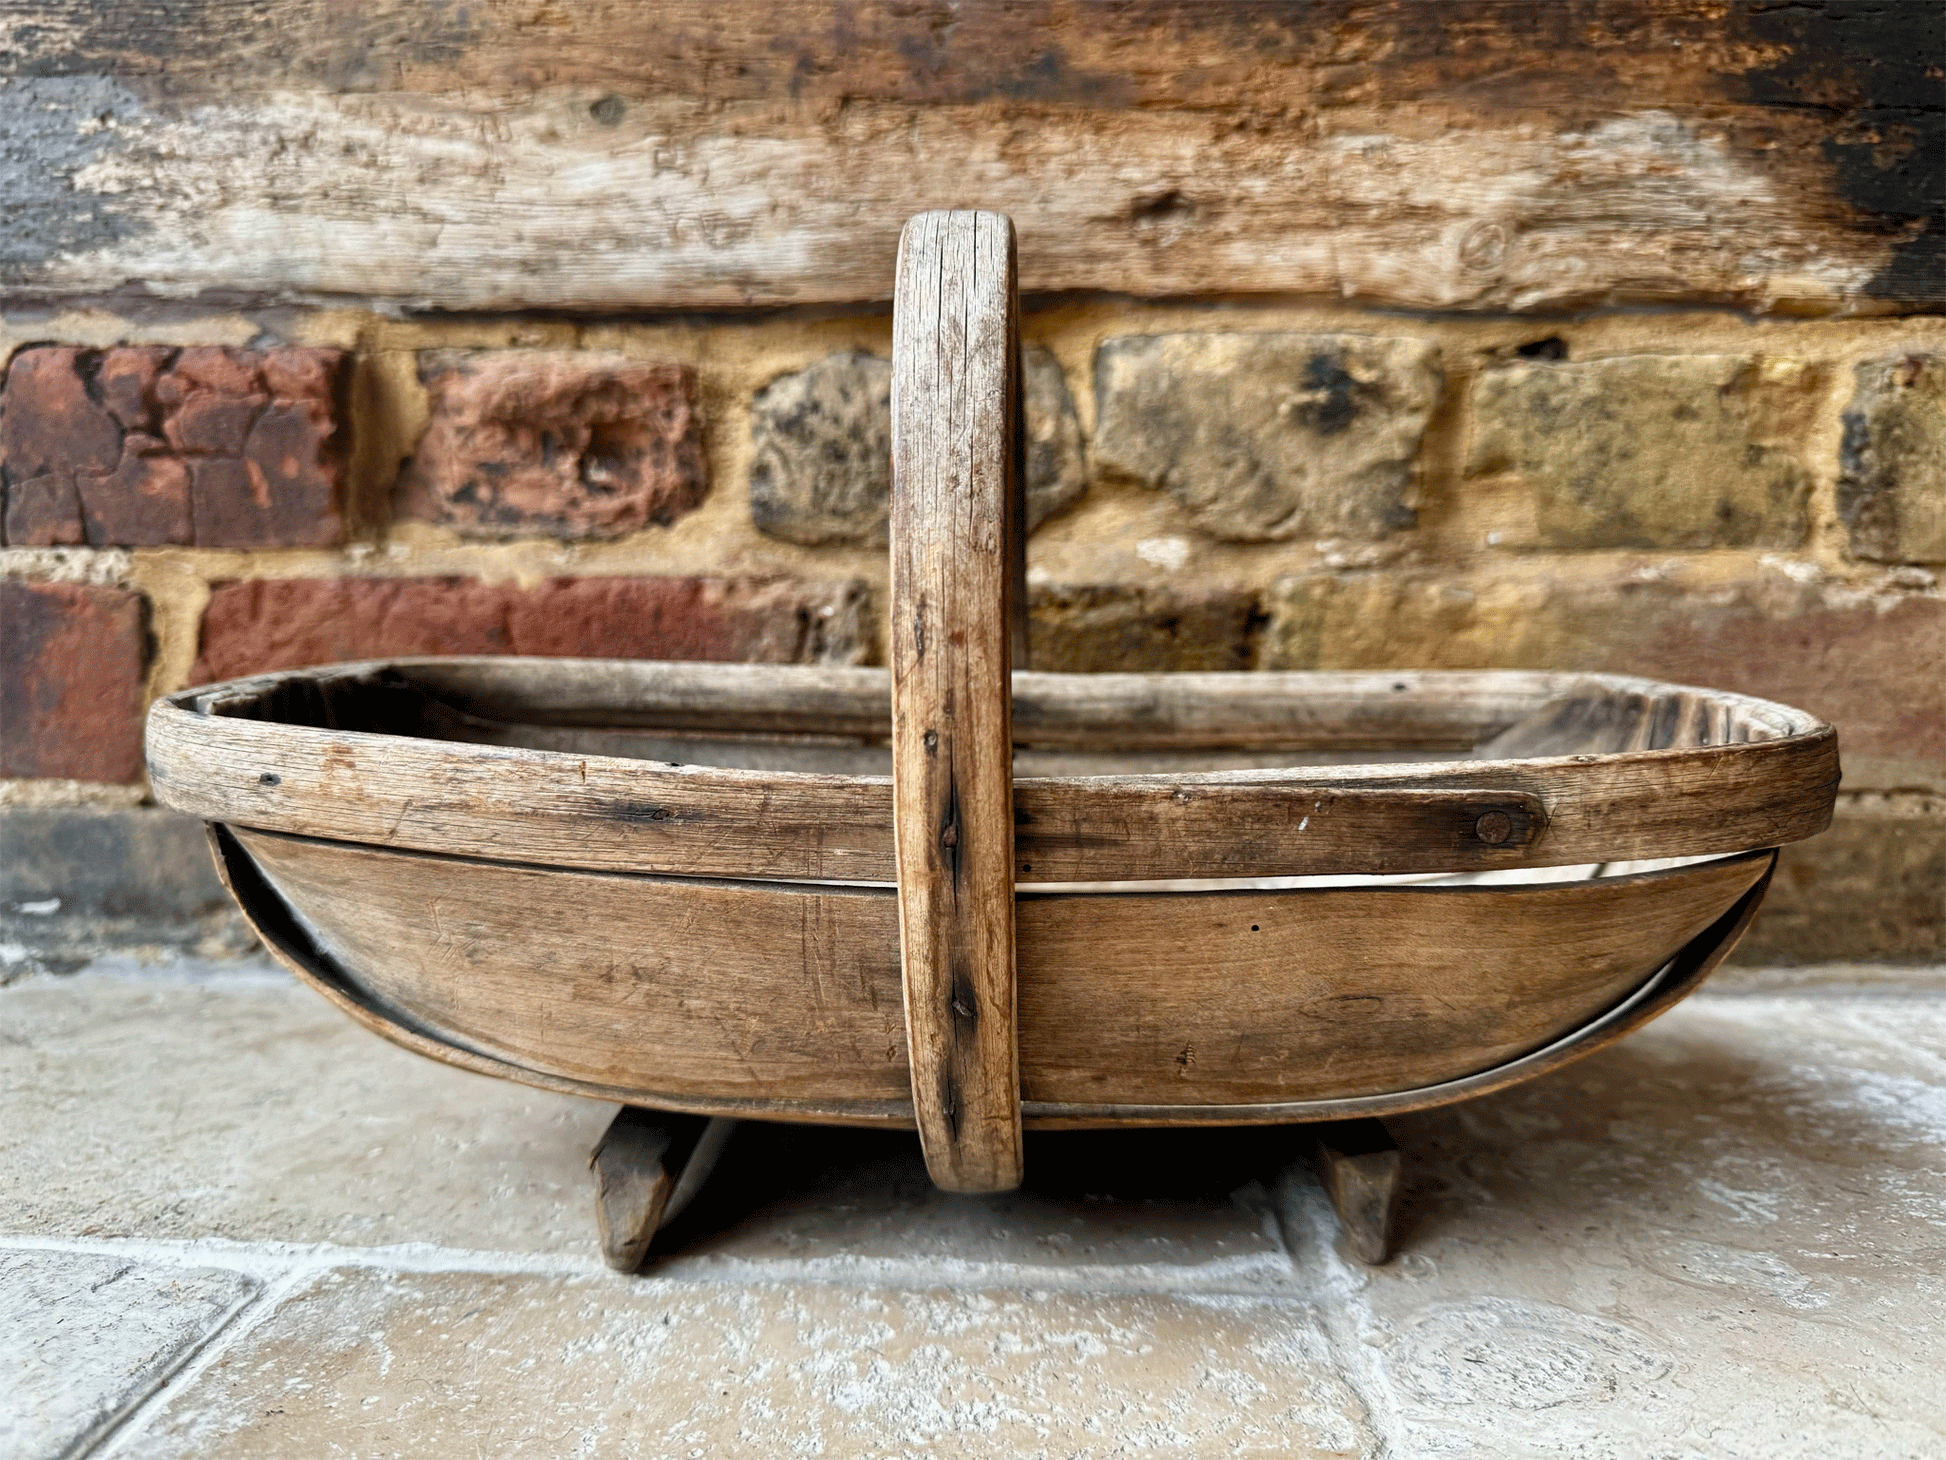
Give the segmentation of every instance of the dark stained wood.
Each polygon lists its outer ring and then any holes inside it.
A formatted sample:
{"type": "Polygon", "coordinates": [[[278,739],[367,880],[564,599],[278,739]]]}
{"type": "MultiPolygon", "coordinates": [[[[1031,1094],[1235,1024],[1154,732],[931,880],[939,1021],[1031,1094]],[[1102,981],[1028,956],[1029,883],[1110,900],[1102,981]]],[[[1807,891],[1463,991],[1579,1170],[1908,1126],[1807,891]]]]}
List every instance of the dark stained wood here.
{"type": "Polygon", "coordinates": [[[892,354],[891,658],[894,815],[905,1015],[916,1120],[930,1175],[943,1190],[974,1192],[1011,1190],[1023,1177],[1016,1013],[1011,681],[1016,569],[1020,553],[1019,360],[1012,224],[1005,216],[980,211],[921,214],[906,225],[898,263],[892,354]]]}
{"type": "Polygon", "coordinates": [[[1402,1170],[1401,1154],[1381,1121],[1370,1119],[1325,1123],[1309,1128],[1317,1171],[1337,1215],[1347,1247],[1361,1262],[1383,1264],[1389,1256],[1402,1170]]]}
{"type": "Polygon", "coordinates": [[[1929,3],[1720,4],[1715,0],[1206,0],[1126,4],[886,3],[658,4],[653,26],[620,0],[536,9],[517,0],[326,5],[313,0],[119,0],[88,6],[7,0],[3,69],[77,132],[76,153],[20,175],[5,285],[31,297],[146,291],[263,300],[318,295],[454,309],[705,307],[885,299],[898,225],[916,208],[982,206],[1011,211],[1025,239],[1024,288],[1164,295],[1312,295],[1418,308],[1516,310],[1667,300],[1811,311],[1922,305],[1942,299],[1935,157],[1941,41],[1929,3]]]}

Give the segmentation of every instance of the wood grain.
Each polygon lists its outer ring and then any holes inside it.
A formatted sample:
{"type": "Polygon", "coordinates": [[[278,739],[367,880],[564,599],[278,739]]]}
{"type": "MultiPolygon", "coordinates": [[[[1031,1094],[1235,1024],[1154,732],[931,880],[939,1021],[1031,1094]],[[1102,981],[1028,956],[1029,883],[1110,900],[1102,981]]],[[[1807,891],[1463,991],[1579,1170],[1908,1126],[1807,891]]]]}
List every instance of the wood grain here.
{"type": "Polygon", "coordinates": [[[891,662],[894,819],[905,1013],[917,1127],[931,1177],[941,1189],[974,1192],[1011,1190],[1023,1177],[1016,1006],[1011,690],[1016,568],[1022,545],[1017,306],[1012,223],[1005,216],[981,211],[920,214],[906,225],[898,259],[892,350],[891,662]]]}
{"type": "Polygon", "coordinates": [[[1620,1000],[1718,917],[1760,878],[1769,859],[1758,855],[1636,877],[1532,886],[1342,888],[1199,893],[1058,894],[1021,899],[1019,918],[1021,1053],[1024,1099],[1041,1105],[1098,1106],[1134,1103],[1106,1097],[1106,1090],[1141,1087],[1146,1105],[1238,1106],[1380,1093],[1457,1078],[1518,1058],[1620,1000]]]}
{"type": "MultiPolygon", "coordinates": [[[[1117,733],[1141,746],[1264,745],[1264,769],[1140,776],[1022,778],[1014,786],[1016,880],[1020,883],[1482,870],[1730,853],[1804,839],[1827,826],[1838,779],[1836,735],[1816,718],[1761,701],[1613,677],[1425,671],[1398,675],[1017,676],[1027,735],[1070,748],[1117,733]],[[1555,724],[1561,703],[1609,694],[1647,699],[1687,694],[1714,708],[1672,723],[1685,739],[1733,734],[1729,742],[1512,759],[1303,765],[1307,753],[1392,741],[1468,745],[1531,717],[1555,724]],[[1524,832],[1494,844],[1467,830],[1496,808],[1524,832]]],[[[421,703],[370,665],[275,676],[162,700],[150,711],[149,770],[159,800],[212,821],[389,846],[602,870],[889,883],[895,880],[890,778],[740,770],[427,739],[421,703]]],[[[599,719],[626,698],[624,721],[650,722],[665,691],[682,734],[749,719],[757,729],[807,733],[828,708],[831,728],[859,743],[883,734],[889,719],[887,680],[871,671],[595,664],[531,660],[416,663],[401,672],[476,708],[516,714],[545,702],[553,718],[599,719]],[[809,708],[794,719],[784,706],[798,695],[809,708]]]]}
{"type": "Polygon", "coordinates": [[[1390,1255],[1391,1238],[1402,1174],[1402,1155],[1381,1121],[1370,1119],[1319,1124],[1311,1131],[1316,1168],[1339,1220],[1346,1245],[1361,1262],[1383,1264],[1390,1255]]]}
{"type": "Polygon", "coordinates": [[[623,1106],[591,1153],[588,1164],[594,1177],[598,1234],[605,1263],[620,1272],[635,1272],[641,1267],[655,1233],[668,1214],[676,1189],[711,1122],[703,1117],[647,1111],[635,1106],[623,1106]]]}
{"type": "Polygon", "coordinates": [[[1101,1106],[1040,1101],[1023,1101],[1024,1117],[1032,1129],[1094,1128],[1105,1125],[1153,1126],[1263,1124],[1361,1119],[1441,1106],[1487,1094],[1557,1070],[1611,1044],[1664,1013],[1692,993],[1737,946],[1757,914],[1776,868],[1776,851],[1759,855],[1760,872],[1755,882],[1724,914],[1694,937],[1654,975],[1617,1003],[1554,1040],[1515,1058],[1465,1076],[1381,1094],[1326,1097],[1290,1101],[1189,1107],[1167,1104],[1101,1106]]]}
{"type": "Polygon", "coordinates": [[[712,307],[884,299],[899,225],[915,207],[988,206],[1012,212],[1026,242],[1023,288],[1161,295],[1303,294],[1413,308],[1502,310],[1681,300],[1801,310],[1895,308],[1942,298],[1935,223],[1938,32],[1928,5],[1723,5],[1713,0],[1354,0],[1022,5],[792,1],[744,8],[671,0],[651,25],[620,0],[538,9],[510,0],[465,4],[112,0],[88,7],[11,0],[0,8],[4,74],[67,147],[16,174],[6,289],[34,297],[145,292],[247,300],[330,297],[449,309],[712,307]]]}
{"type": "Polygon", "coordinates": [[[239,830],[235,841],[311,928],[321,949],[369,999],[444,1043],[578,1082],[591,1093],[662,1109],[683,1108],[644,1093],[710,1090],[732,1101],[773,1099],[815,1105],[877,1100],[911,1108],[895,900],[888,891],[626,877],[387,852],[239,830]]]}
{"type": "MultiPolygon", "coordinates": [[[[239,831],[226,834],[218,863],[274,950],[355,1018],[412,1049],[463,1066],[601,1098],[698,1113],[908,1123],[912,1113],[899,968],[896,899],[890,891],[715,883],[538,869],[239,831]]],[[[1311,1101],[1372,1101],[1496,1069],[1595,1020],[1758,887],[1772,860],[1765,854],[1622,878],[1506,887],[1306,889],[1245,893],[1040,896],[1018,904],[1020,1053],[1025,1115],[1036,1124],[1176,1123],[1197,1120],[1303,1119],[1311,1101]]]]}

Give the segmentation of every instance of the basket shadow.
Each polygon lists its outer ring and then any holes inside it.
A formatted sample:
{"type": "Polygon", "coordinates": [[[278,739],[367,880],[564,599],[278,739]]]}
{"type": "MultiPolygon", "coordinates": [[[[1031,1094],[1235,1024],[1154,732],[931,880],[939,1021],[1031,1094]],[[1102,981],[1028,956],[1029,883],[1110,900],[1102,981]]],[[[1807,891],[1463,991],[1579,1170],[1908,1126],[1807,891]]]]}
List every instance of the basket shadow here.
{"type": "Polygon", "coordinates": [[[1264,1221],[1277,1172],[1302,1151],[1301,1138],[1290,1128],[1030,1132],[1026,1138],[1027,1177],[1020,1190],[971,1197],[938,1191],[929,1179],[915,1134],[746,1121],[738,1128],[702,1193],[656,1240],[651,1259],[693,1255],[901,1258],[938,1252],[982,1260],[1047,1260],[1060,1255],[1106,1261],[1154,1260],[1166,1245],[1185,1256],[1277,1246],[1264,1221]]]}

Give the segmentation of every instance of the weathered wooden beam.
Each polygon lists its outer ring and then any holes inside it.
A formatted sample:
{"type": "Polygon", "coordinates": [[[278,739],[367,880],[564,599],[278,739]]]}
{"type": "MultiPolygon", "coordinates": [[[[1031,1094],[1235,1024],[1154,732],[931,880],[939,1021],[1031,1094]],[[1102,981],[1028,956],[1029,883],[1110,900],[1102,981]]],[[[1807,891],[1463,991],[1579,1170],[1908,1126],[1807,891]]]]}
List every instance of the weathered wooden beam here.
{"type": "Polygon", "coordinates": [[[604,2],[537,12],[505,0],[455,7],[286,0],[68,5],[9,0],[0,4],[0,127],[11,216],[0,297],[82,297],[122,291],[248,299],[347,297],[422,308],[615,310],[883,300],[900,223],[916,208],[980,206],[1012,213],[1021,234],[1021,287],[1032,294],[1103,289],[1148,296],[1289,295],[1434,309],[1547,310],[1620,302],[1699,302],[1814,311],[1937,306],[1946,296],[1937,6],[1840,1],[1773,7],[1690,0],[1326,0],[1302,6],[1256,0],[1021,7],[990,0],[915,6],[795,0],[755,8],[672,2],[647,25],[636,7],[604,2]]]}

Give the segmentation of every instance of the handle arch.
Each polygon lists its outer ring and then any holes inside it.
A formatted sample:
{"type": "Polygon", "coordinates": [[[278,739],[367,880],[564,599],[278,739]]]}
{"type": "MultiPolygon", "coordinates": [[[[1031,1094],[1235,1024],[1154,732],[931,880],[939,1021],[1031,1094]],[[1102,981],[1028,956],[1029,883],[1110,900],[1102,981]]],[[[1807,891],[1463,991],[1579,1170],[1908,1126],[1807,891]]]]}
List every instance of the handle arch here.
{"type": "Polygon", "coordinates": [[[1024,658],[1024,512],[1017,292],[1013,224],[997,212],[920,213],[901,235],[894,295],[892,402],[891,611],[892,738],[903,989],[915,1117],[929,1172],[942,1189],[967,1192],[1011,1190],[1023,1175],[1015,965],[1011,678],[1017,641],[1024,658]]]}

